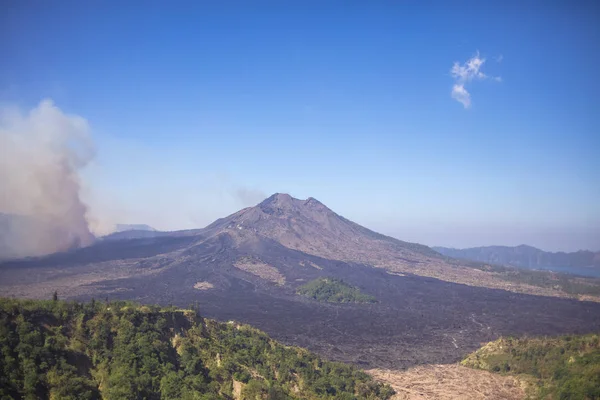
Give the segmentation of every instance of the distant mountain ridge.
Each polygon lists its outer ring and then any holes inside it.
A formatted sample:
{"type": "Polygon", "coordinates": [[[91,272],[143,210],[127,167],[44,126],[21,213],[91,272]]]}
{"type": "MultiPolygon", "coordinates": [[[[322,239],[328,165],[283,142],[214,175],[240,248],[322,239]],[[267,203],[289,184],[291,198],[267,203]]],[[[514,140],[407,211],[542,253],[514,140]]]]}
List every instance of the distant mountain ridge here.
{"type": "Polygon", "coordinates": [[[502,246],[491,246],[460,249],[441,247],[431,247],[436,251],[448,257],[477,261],[486,263],[497,264],[526,268],[547,267],[595,267],[600,268],[600,252],[595,252],[584,250],[569,253],[563,252],[547,252],[528,245],[514,246],[516,247],[502,246]]]}
{"type": "Polygon", "coordinates": [[[156,231],[156,229],[146,224],[116,224],[115,228],[115,232],[120,232],[133,230],[144,231],[156,231]]]}
{"type": "Polygon", "coordinates": [[[114,231],[100,238],[100,240],[134,239],[139,238],[151,238],[163,236],[166,236],[170,233],[156,230],[156,229],[148,225],[144,224],[116,224],[114,231]]]}

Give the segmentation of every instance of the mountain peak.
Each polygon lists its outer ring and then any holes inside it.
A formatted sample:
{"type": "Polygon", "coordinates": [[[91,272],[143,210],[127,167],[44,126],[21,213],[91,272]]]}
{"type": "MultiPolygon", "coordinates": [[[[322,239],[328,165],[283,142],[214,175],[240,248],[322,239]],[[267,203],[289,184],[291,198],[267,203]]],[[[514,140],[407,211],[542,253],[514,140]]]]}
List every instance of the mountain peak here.
{"type": "Polygon", "coordinates": [[[286,193],[276,193],[261,202],[260,205],[275,204],[290,204],[295,200],[293,197],[286,193]]]}
{"type": "Polygon", "coordinates": [[[325,205],[313,197],[309,197],[305,200],[297,199],[286,193],[274,193],[274,194],[262,201],[259,205],[275,204],[282,205],[288,204],[305,205],[316,205],[323,206],[325,205]]]}
{"type": "Polygon", "coordinates": [[[339,215],[314,198],[298,199],[284,193],[275,193],[256,206],[247,208],[215,222],[207,227],[212,232],[221,232],[226,229],[227,234],[235,236],[236,240],[250,241],[252,234],[258,241],[267,238],[291,249],[320,257],[344,261],[367,262],[371,260],[396,259],[398,253],[402,254],[403,259],[423,260],[425,256],[437,258],[441,256],[426,246],[404,242],[379,234],[357,224],[339,215]]]}
{"type": "Polygon", "coordinates": [[[322,203],[316,199],[312,197],[310,197],[303,201],[303,205],[307,208],[315,210],[327,211],[329,210],[330,212],[329,208],[322,203]]]}
{"type": "Polygon", "coordinates": [[[312,197],[309,197],[305,200],[295,198],[285,193],[276,193],[263,201],[258,206],[264,213],[274,215],[282,215],[291,212],[299,213],[308,212],[322,212],[331,211],[324,204],[312,197]]]}

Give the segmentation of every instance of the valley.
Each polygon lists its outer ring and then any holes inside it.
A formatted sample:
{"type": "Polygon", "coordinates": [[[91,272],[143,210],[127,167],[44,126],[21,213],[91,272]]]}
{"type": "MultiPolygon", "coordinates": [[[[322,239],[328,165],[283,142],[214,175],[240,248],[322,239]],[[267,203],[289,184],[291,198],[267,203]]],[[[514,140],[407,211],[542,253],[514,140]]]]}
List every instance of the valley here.
{"type": "Polygon", "coordinates": [[[0,287],[0,400],[600,400],[600,134],[597,67],[600,59],[600,1],[563,1],[449,3],[445,1],[421,2],[130,2],[100,1],[40,2],[8,0],[0,2],[0,287]]]}
{"type": "Polygon", "coordinates": [[[0,296],[49,299],[56,290],[61,298],[84,300],[96,299],[131,300],[146,304],[175,305],[181,307],[197,304],[202,315],[224,321],[235,320],[255,326],[283,343],[305,347],[329,359],[351,363],[366,368],[400,369],[419,365],[457,362],[486,342],[504,335],[553,335],[600,331],[600,303],[572,299],[555,289],[499,279],[501,272],[489,271],[479,264],[476,268],[441,256],[424,246],[403,242],[377,234],[338,216],[315,199],[299,200],[280,194],[271,197],[255,207],[243,210],[200,230],[165,233],[144,231],[138,239],[135,231],[129,231],[126,238],[107,238],[90,247],[36,259],[8,262],[0,265],[0,296]],[[376,303],[322,303],[296,294],[299,287],[319,278],[337,278],[375,298],[376,303]]]}

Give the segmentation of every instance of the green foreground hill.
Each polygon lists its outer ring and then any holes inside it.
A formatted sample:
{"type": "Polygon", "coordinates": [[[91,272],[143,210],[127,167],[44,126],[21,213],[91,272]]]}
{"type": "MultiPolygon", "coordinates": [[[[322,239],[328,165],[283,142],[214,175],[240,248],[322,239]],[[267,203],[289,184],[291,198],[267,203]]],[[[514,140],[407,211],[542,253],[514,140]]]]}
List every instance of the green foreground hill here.
{"type": "Polygon", "coordinates": [[[86,303],[0,299],[0,399],[7,399],[254,399],[388,399],[393,393],[391,387],[374,382],[366,373],[348,365],[324,361],[304,349],[281,345],[257,329],[233,322],[225,323],[201,318],[196,311],[138,305],[130,302],[96,302],[86,303]]]}
{"type": "Polygon", "coordinates": [[[361,293],[359,289],[346,283],[340,279],[332,278],[320,278],[301,286],[297,289],[297,293],[303,296],[322,302],[345,303],[373,303],[377,300],[372,296],[361,293]]]}
{"type": "Polygon", "coordinates": [[[502,338],[489,343],[467,357],[462,363],[466,366],[504,374],[516,375],[532,387],[531,397],[542,399],[571,399],[575,400],[600,399],[600,336],[596,334],[578,336],[574,335],[551,338],[547,337],[525,338],[502,338]]]}

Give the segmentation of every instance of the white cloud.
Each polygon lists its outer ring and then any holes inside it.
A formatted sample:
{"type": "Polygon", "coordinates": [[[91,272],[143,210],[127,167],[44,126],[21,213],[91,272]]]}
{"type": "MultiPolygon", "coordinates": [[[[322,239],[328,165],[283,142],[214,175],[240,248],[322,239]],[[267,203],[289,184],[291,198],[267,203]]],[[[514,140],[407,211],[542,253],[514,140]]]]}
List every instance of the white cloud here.
{"type": "Polygon", "coordinates": [[[462,103],[465,108],[469,108],[471,103],[471,97],[470,95],[465,88],[463,84],[456,84],[453,86],[452,93],[452,97],[461,103],[462,103]]]}
{"type": "Polygon", "coordinates": [[[482,72],[482,69],[486,61],[486,59],[480,56],[478,51],[476,55],[471,58],[461,65],[457,62],[455,62],[450,72],[455,81],[455,83],[452,88],[451,97],[463,104],[464,108],[469,108],[471,105],[471,94],[466,90],[466,85],[475,80],[483,80],[489,78],[499,82],[501,81],[501,77],[491,77],[482,72]]]}

